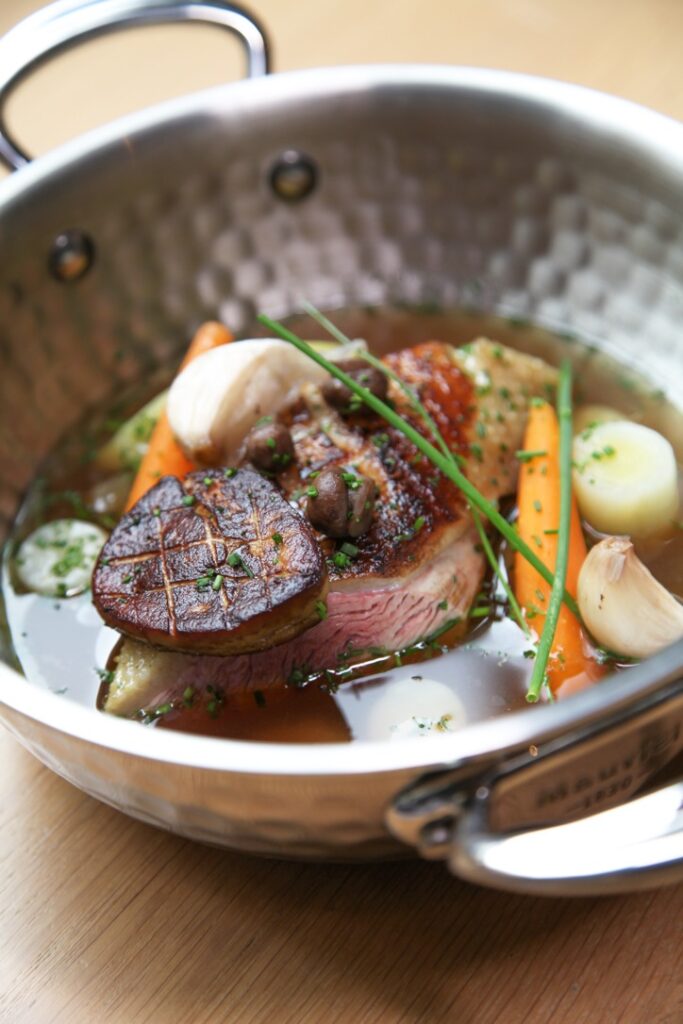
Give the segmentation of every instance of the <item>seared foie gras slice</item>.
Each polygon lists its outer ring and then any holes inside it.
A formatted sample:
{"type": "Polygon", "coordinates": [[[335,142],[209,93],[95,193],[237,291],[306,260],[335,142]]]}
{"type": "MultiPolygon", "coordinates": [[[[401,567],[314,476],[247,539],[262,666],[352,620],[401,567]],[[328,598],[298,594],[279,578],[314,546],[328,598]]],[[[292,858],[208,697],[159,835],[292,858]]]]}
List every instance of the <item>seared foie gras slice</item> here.
{"type": "Polygon", "coordinates": [[[174,651],[222,655],[259,651],[292,638],[319,620],[315,605],[324,598],[328,584],[325,563],[312,530],[269,481],[248,469],[229,474],[219,471],[191,473],[182,483],[174,477],[165,477],[124,516],[105,545],[93,574],[93,599],[106,623],[128,636],[174,651]]]}

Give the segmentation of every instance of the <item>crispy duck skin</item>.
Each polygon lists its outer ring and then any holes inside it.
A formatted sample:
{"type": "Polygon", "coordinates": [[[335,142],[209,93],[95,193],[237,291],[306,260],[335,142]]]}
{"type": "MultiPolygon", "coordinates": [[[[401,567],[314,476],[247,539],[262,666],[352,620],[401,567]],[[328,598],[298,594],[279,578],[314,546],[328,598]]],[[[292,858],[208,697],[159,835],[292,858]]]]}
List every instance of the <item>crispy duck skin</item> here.
{"type": "Polygon", "coordinates": [[[215,470],[189,474],[182,483],[175,477],[164,477],[122,519],[103,548],[93,576],[93,601],[105,622],[126,635],[172,651],[224,655],[258,651],[289,639],[320,620],[315,604],[323,600],[328,586],[324,558],[309,526],[270,482],[251,470],[243,469],[229,476],[215,470]]]}

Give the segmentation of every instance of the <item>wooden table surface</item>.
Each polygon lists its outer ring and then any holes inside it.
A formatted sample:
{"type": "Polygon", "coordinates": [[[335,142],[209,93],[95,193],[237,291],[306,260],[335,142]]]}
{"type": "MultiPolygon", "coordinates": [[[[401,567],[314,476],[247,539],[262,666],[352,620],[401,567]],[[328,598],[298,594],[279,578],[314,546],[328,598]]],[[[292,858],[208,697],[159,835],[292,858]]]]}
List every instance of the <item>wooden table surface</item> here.
{"type": "MultiPolygon", "coordinates": [[[[1,1024],[262,1024],[363,1024],[454,1021],[458,1024],[603,1024],[679,1024],[683,1019],[683,888],[618,898],[565,901],[522,898],[476,889],[450,878],[442,866],[412,862],[344,867],[267,862],[207,849],[132,821],[75,790],[38,764],[8,735],[0,733],[0,1018],[1,1024]]],[[[373,0],[296,0],[263,0],[258,10],[272,32],[277,69],[379,60],[480,64],[546,74],[609,90],[683,119],[683,0],[373,0]]],[[[22,88],[10,110],[11,122],[34,153],[42,152],[61,139],[144,102],[237,75],[240,60],[215,30],[174,28],[126,35],[125,51],[132,59],[122,76],[122,36],[68,55],[22,88]]],[[[33,0],[2,0],[0,31],[39,5],[33,0]]]]}

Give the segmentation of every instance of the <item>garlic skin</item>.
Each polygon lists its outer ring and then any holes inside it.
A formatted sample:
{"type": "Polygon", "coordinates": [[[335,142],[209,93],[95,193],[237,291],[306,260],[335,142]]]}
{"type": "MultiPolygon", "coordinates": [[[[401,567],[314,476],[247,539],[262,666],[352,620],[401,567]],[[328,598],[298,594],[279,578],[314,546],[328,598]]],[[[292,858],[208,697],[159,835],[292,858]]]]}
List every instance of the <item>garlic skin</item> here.
{"type": "Polygon", "coordinates": [[[176,378],[169,391],[167,413],[172,432],[189,458],[203,466],[220,465],[235,456],[245,436],[260,418],[277,413],[287,402],[299,386],[307,382],[320,385],[327,377],[326,371],[286,342],[276,339],[252,339],[221,346],[204,354],[189,364],[176,378]]]}
{"type": "Polygon", "coordinates": [[[656,653],[683,637],[683,607],[654,577],[637,556],[631,540],[623,536],[610,536],[601,541],[591,549],[580,571],[577,590],[577,600],[584,624],[598,643],[617,654],[635,658],[644,658],[656,653]]]}

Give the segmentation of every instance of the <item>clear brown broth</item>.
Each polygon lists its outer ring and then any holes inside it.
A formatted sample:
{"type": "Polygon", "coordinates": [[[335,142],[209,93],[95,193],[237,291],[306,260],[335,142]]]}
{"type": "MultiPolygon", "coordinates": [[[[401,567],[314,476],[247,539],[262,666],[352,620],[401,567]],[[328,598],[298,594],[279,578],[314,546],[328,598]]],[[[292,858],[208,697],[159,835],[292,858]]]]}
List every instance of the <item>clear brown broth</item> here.
{"type": "MultiPolygon", "coordinates": [[[[342,742],[395,736],[448,734],[466,722],[479,721],[525,707],[525,694],[532,664],[522,655],[527,645],[521,632],[512,621],[495,616],[469,629],[458,628],[430,649],[402,658],[387,656],[358,665],[353,681],[345,682],[334,692],[315,684],[299,688],[285,685],[260,694],[226,694],[209,709],[205,699],[188,708],[176,708],[152,722],[157,727],[236,739],[278,742],[342,742]],[[448,713],[434,717],[445,706],[448,713]]],[[[376,353],[435,339],[461,345],[482,334],[555,363],[569,352],[578,370],[576,402],[608,404],[667,435],[683,462],[683,416],[645,381],[579,341],[555,336],[533,326],[465,312],[354,309],[334,312],[335,323],[351,337],[364,337],[376,353]]],[[[120,638],[101,623],[87,593],[61,602],[21,592],[14,584],[7,557],[2,571],[5,609],[14,658],[29,679],[90,707],[101,701],[102,691],[97,671],[105,668],[120,638]]],[[[101,480],[87,455],[112,433],[112,419],[123,420],[166,383],[168,374],[163,374],[93,414],[57,446],[25,498],[7,552],[42,520],[83,513],[73,495],[83,495],[101,480]]],[[[683,531],[679,530],[669,539],[639,546],[639,553],[663,584],[679,596],[683,594],[683,531]]],[[[288,323],[306,338],[320,337],[320,329],[305,317],[296,317],[288,323]]]]}

